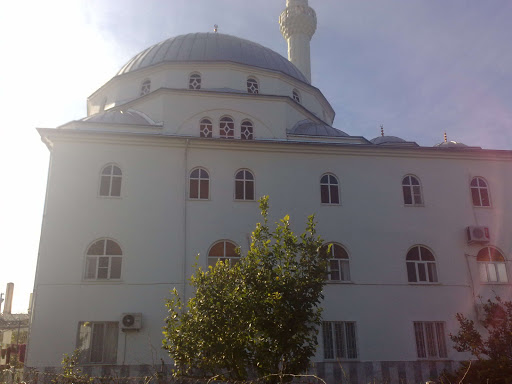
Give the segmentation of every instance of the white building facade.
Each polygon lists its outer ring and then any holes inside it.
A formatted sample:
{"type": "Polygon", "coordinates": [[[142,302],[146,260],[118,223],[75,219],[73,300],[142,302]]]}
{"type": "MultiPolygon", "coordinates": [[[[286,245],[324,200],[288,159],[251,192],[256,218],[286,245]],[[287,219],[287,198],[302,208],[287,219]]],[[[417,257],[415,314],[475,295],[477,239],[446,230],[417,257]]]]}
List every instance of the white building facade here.
{"type": "Polygon", "coordinates": [[[512,151],[485,150],[448,141],[431,149],[387,135],[370,140],[333,129],[334,111],[320,90],[309,84],[309,42],[314,13],[305,0],[289,0],[281,18],[283,36],[298,43],[298,67],[268,48],[236,37],[215,33],[197,33],[170,38],[138,54],[88,99],[88,117],[53,129],[38,129],[51,154],[48,183],[35,286],[32,319],[26,366],[42,371],[57,370],[63,354],[82,348],[85,371],[96,376],[114,371],[129,377],[149,373],[172,363],[161,346],[165,299],[174,287],[188,298],[192,292],[187,283],[196,261],[204,267],[222,257],[232,257],[235,245],[247,251],[250,234],[259,218],[258,197],[269,194],[272,220],[289,213],[296,231],[302,231],[307,215],[316,214],[320,236],[334,244],[328,283],[325,288],[324,319],[313,369],[330,382],[338,382],[345,376],[355,383],[376,380],[423,382],[469,356],[454,351],[448,335],[457,332],[456,312],[478,319],[478,304],[496,294],[511,299],[511,237],[512,151]],[[290,32],[293,14],[307,21],[307,31],[290,32]]]}

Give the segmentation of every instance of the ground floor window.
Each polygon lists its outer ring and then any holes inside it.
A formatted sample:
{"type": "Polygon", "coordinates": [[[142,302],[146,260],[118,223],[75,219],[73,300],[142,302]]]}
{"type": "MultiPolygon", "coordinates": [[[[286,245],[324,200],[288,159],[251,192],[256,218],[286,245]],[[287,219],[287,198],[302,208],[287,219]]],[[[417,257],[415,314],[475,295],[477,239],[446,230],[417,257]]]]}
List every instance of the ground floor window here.
{"type": "Polygon", "coordinates": [[[356,327],[355,322],[329,321],[324,321],[322,324],[324,359],[357,359],[356,327]]]}
{"type": "Polygon", "coordinates": [[[77,348],[80,352],[80,360],[84,363],[111,363],[115,364],[117,361],[117,351],[119,328],[118,322],[90,322],[86,321],[78,323],[77,348]]]}
{"type": "Polygon", "coordinates": [[[418,358],[447,358],[447,352],[445,335],[444,324],[443,322],[414,322],[414,327],[416,343],[417,353],[418,358]]]}

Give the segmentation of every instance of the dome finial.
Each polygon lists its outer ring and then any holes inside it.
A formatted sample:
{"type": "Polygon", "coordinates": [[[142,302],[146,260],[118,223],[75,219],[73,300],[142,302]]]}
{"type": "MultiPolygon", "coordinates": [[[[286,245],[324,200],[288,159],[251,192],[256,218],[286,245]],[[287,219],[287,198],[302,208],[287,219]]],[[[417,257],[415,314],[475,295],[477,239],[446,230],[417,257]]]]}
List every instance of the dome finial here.
{"type": "Polygon", "coordinates": [[[447,134],[445,131],[444,136],[444,141],[446,144],[447,140],[447,134]]]}
{"type": "Polygon", "coordinates": [[[311,83],[310,41],[316,30],[317,22],[316,13],[308,4],[308,0],[287,0],[286,4],[286,8],[281,14],[279,18],[280,29],[283,36],[287,41],[288,45],[288,58],[302,73],[311,83]]]}
{"type": "Polygon", "coordinates": [[[380,126],[381,132],[381,136],[384,136],[384,128],[382,124],[380,126]]]}
{"type": "Polygon", "coordinates": [[[218,26],[216,23],[214,26],[214,32],[217,33],[218,31],[218,26]]]}

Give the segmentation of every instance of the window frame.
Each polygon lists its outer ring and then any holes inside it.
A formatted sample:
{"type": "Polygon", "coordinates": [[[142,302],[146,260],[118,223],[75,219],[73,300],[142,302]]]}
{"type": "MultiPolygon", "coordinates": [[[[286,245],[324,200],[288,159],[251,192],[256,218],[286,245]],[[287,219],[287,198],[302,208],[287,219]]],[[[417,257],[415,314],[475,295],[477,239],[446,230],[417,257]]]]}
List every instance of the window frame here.
{"type": "Polygon", "coordinates": [[[429,360],[448,359],[448,348],[446,334],[446,323],[443,321],[413,321],[413,331],[415,342],[417,360],[429,360]],[[442,338],[440,334],[439,328],[442,328],[442,338]],[[432,353],[434,348],[435,350],[436,354],[432,353]],[[429,339],[429,333],[431,333],[431,338],[429,339]],[[428,327],[432,327],[430,332],[428,327]]]}
{"type": "Polygon", "coordinates": [[[199,166],[191,169],[188,175],[188,188],[187,199],[194,201],[209,201],[211,194],[211,178],[210,173],[205,167],[199,166]],[[202,199],[201,194],[202,190],[201,187],[202,183],[201,182],[206,180],[208,181],[207,192],[207,197],[202,199]],[[192,194],[192,180],[198,180],[197,187],[197,197],[192,197],[191,192],[192,194]],[[198,178],[192,178],[192,173],[197,170],[200,172],[198,178]],[[201,175],[202,171],[206,172],[208,178],[203,178],[201,175]]]}
{"type": "Polygon", "coordinates": [[[473,176],[469,184],[469,189],[471,202],[473,207],[480,208],[492,208],[492,202],[490,188],[488,181],[484,177],[480,176],[473,176]],[[482,194],[482,190],[485,190],[487,195],[488,202],[487,206],[483,204],[482,194]],[[478,203],[480,204],[475,204],[474,189],[478,195],[478,203]],[[485,185],[485,187],[480,186],[480,182],[483,182],[485,185]],[[476,181],[477,186],[473,186],[473,181],[476,181]]]}
{"type": "Polygon", "coordinates": [[[116,163],[108,163],[101,167],[99,175],[98,197],[103,198],[121,198],[122,196],[123,175],[123,171],[121,167],[116,163]],[[119,179],[119,195],[112,195],[113,183],[114,179],[119,179]],[[108,177],[108,194],[102,194],[103,185],[103,181],[104,177],[108,177]],[[111,167],[111,170],[109,174],[104,174],[105,170],[109,167],[111,167]],[[119,169],[120,174],[118,175],[114,173],[115,168],[119,169]]]}
{"type": "Polygon", "coordinates": [[[257,77],[253,76],[248,76],[246,80],[246,87],[247,93],[252,94],[259,94],[260,89],[259,84],[260,83],[257,77]],[[251,90],[251,88],[252,87],[255,89],[251,90]],[[251,85],[248,84],[251,82],[251,85]]]}
{"type": "Polygon", "coordinates": [[[200,135],[198,135],[202,138],[213,138],[213,120],[208,117],[202,117],[199,123],[199,131],[200,135]],[[204,131],[203,125],[210,125],[210,132],[209,136],[203,136],[203,129],[204,131]],[[208,121],[208,123],[205,122],[208,121]]]}
{"type": "Polygon", "coordinates": [[[301,102],[302,100],[300,91],[295,88],[292,91],[292,99],[299,104],[303,105],[302,104],[301,102]]]}
{"type": "Polygon", "coordinates": [[[139,95],[139,97],[145,96],[151,92],[151,87],[152,83],[150,79],[149,78],[145,78],[141,84],[139,95]]]}
{"type": "Polygon", "coordinates": [[[404,206],[409,207],[424,207],[425,203],[422,187],[421,181],[419,177],[413,174],[406,174],[402,179],[401,187],[402,187],[403,202],[404,206]],[[406,203],[406,188],[408,192],[411,199],[411,203],[406,203]],[[417,187],[419,190],[419,194],[414,192],[414,187],[417,187]],[[404,180],[408,179],[408,184],[404,184],[404,180]],[[421,202],[416,202],[418,195],[421,202]],[[413,178],[418,184],[413,184],[413,178]]]}
{"type": "Polygon", "coordinates": [[[327,172],[322,174],[320,178],[320,190],[321,204],[324,205],[337,206],[341,206],[341,195],[340,190],[341,190],[339,178],[335,174],[331,172],[327,172]],[[323,202],[323,190],[325,185],[327,187],[328,195],[328,202],[323,202]],[[336,192],[337,202],[333,202],[331,186],[336,186],[336,192]],[[336,184],[331,184],[331,176],[336,180],[336,184]],[[328,183],[323,183],[322,179],[327,176],[328,183]]]}
{"type": "Polygon", "coordinates": [[[254,140],[254,125],[252,121],[248,119],[243,119],[240,125],[240,139],[245,141],[254,140]],[[244,134],[244,129],[248,129],[250,131],[248,136],[244,134]],[[246,136],[245,138],[244,135],[246,136]]]}
{"type": "Polygon", "coordinates": [[[227,115],[223,115],[219,120],[219,138],[226,139],[230,139],[230,140],[235,138],[235,121],[232,116],[227,115]],[[230,135],[223,135],[222,131],[225,129],[222,127],[222,123],[231,124],[232,134],[230,135]],[[229,119],[230,121],[227,120],[229,119]]]}
{"type": "Polygon", "coordinates": [[[235,180],[234,189],[234,201],[239,202],[252,202],[256,201],[255,198],[256,193],[255,192],[255,178],[254,173],[249,169],[245,168],[241,168],[236,171],[234,175],[234,182],[235,180]],[[239,182],[241,182],[243,191],[242,192],[243,198],[237,198],[237,186],[239,182]],[[252,184],[252,198],[247,198],[247,184],[252,184]],[[249,173],[252,177],[252,179],[246,179],[246,173],[249,173]],[[238,179],[238,174],[243,172],[243,177],[238,179]]]}
{"type": "Polygon", "coordinates": [[[478,270],[479,280],[481,284],[488,284],[497,285],[510,284],[509,276],[508,275],[507,260],[502,251],[493,245],[487,245],[480,249],[476,257],[476,259],[478,270]],[[489,260],[479,260],[480,255],[484,250],[488,250],[489,260]],[[505,280],[502,280],[502,275],[497,265],[502,265],[505,278],[505,280]],[[493,256],[494,258],[496,253],[501,257],[502,261],[492,260],[493,256]],[[492,280],[491,266],[493,267],[494,273],[496,277],[495,281],[492,280]],[[482,278],[483,273],[482,273],[484,268],[485,270],[486,278],[485,282],[482,278]]]}
{"type": "Polygon", "coordinates": [[[202,74],[199,72],[193,72],[189,74],[188,79],[188,89],[191,90],[201,90],[202,88],[202,74]],[[192,78],[198,85],[193,86],[195,85],[191,84],[193,83],[192,78]],[[199,81],[196,80],[199,79],[199,81]]]}
{"type": "Polygon", "coordinates": [[[76,349],[81,352],[79,359],[81,364],[92,365],[110,365],[117,364],[119,345],[119,331],[120,329],[118,321],[79,321],[78,326],[76,340],[76,349]],[[101,354],[102,356],[101,361],[92,361],[93,349],[95,335],[97,335],[94,329],[100,326],[104,326],[100,340],[102,342],[101,349],[101,354]],[[83,348],[82,331],[82,327],[85,327],[90,325],[91,329],[88,335],[90,339],[85,343],[89,344],[83,348]],[[113,355],[110,359],[106,359],[105,353],[109,346],[111,347],[116,346],[112,353],[113,355]],[[109,328],[109,326],[112,327],[112,338],[116,340],[111,340],[107,335],[109,328]]]}
{"type": "Polygon", "coordinates": [[[330,254],[326,254],[327,266],[327,274],[326,283],[340,283],[344,284],[352,282],[351,278],[350,269],[350,256],[347,248],[340,243],[334,242],[328,242],[322,245],[323,250],[327,250],[327,246],[331,245],[330,254]],[[338,261],[338,267],[339,279],[332,279],[332,275],[331,264],[332,261],[338,261]],[[340,247],[342,251],[346,254],[347,258],[339,257],[340,258],[335,257],[335,247],[340,247]],[[343,276],[347,276],[349,278],[344,279],[343,276]]]}
{"type": "Polygon", "coordinates": [[[118,241],[109,237],[101,237],[103,238],[98,238],[93,241],[86,247],[85,256],[85,264],[83,270],[83,281],[90,282],[117,282],[122,281],[124,252],[118,241]],[[91,248],[101,241],[104,241],[103,248],[103,254],[90,254],[91,248]],[[113,259],[119,259],[119,277],[112,277],[113,263],[113,259]],[[113,253],[111,254],[107,253],[108,243],[109,241],[114,243],[119,249],[120,253],[113,253]],[[109,260],[106,266],[100,266],[101,258],[109,260]],[[98,277],[101,269],[106,271],[107,277],[98,277]],[[94,277],[90,277],[90,271],[94,267],[94,277]],[[95,264],[91,264],[93,259],[95,264]]]}
{"type": "Polygon", "coordinates": [[[437,265],[437,260],[433,251],[428,247],[422,244],[416,244],[408,249],[406,255],[406,271],[408,284],[424,285],[422,284],[431,285],[440,284],[439,280],[439,275],[437,265]],[[434,261],[430,260],[422,260],[423,255],[421,250],[424,249],[430,253],[434,259],[434,261]],[[419,260],[409,259],[409,255],[417,247],[419,260]],[[415,277],[415,281],[410,281],[410,264],[414,264],[415,277]],[[426,280],[419,281],[422,273],[425,274],[426,280]],[[435,277],[435,280],[431,281],[430,280],[431,275],[435,277]],[[433,264],[433,269],[428,266],[433,264]],[[420,268],[420,265],[424,267],[420,268]]]}
{"type": "Polygon", "coordinates": [[[330,361],[337,361],[341,360],[346,361],[355,361],[359,360],[360,356],[358,347],[359,343],[357,329],[357,323],[354,321],[322,321],[321,327],[322,347],[322,354],[323,360],[330,361]],[[349,354],[349,332],[351,332],[351,350],[349,354]],[[350,324],[350,330],[346,327],[350,324]],[[340,335],[340,329],[342,334],[340,335]]]}
{"type": "Polygon", "coordinates": [[[208,249],[207,254],[207,267],[214,266],[220,260],[229,262],[229,265],[233,265],[234,261],[238,262],[241,258],[241,254],[239,253],[235,256],[229,255],[228,257],[226,254],[227,249],[226,244],[229,243],[234,246],[235,254],[237,249],[240,250],[240,246],[235,242],[229,239],[223,239],[215,241],[208,249]],[[210,255],[214,247],[223,242],[223,255],[221,256],[213,255],[215,256],[210,255]],[[216,260],[214,264],[209,262],[215,258],[216,260]]]}

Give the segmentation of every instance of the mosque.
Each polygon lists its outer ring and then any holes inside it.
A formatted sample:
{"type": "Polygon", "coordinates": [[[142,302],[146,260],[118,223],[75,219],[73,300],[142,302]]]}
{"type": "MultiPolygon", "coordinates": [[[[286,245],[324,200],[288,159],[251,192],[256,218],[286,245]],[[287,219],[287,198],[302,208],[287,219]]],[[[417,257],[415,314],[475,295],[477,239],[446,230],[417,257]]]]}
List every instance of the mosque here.
{"type": "Polygon", "coordinates": [[[192,293],[188,281],[196,261],[205,268],[220,259],[237,260],[236,246],[247,252],[251,230],[260,218],[257,198],[269,194],[272,220],[290,214],[296,232],[302,231],[306,216],[315,213],[320,236],[332,244],[319,343],[312,370],[331,383],[424,382],[469,356],[455,351],[448,335],[457,332],[456,312],[461,312],[478,322],[482,301],[497,295],[510,299],[512,232],[512,151],[492,150],[446,141],[432,148],[384,134],[372,139],[350,135],[332,126],[335,112],[320,90],[311,84],[310,41],[316,29],[316,15],[306,0],[289,0],[278,21],[288,45],[288,59],[254,42],[219,33],[195,33],[169,38],[139,53],[87,99],[87,117],[55,128],[37,129],[51,156],[38,260],[26,367],[53,373],[59,367],[63,354],[80,348],[85,373],[140,376],[173,364],[161,346],[165,299],[173,287],[187,297],[192,293]]]}

